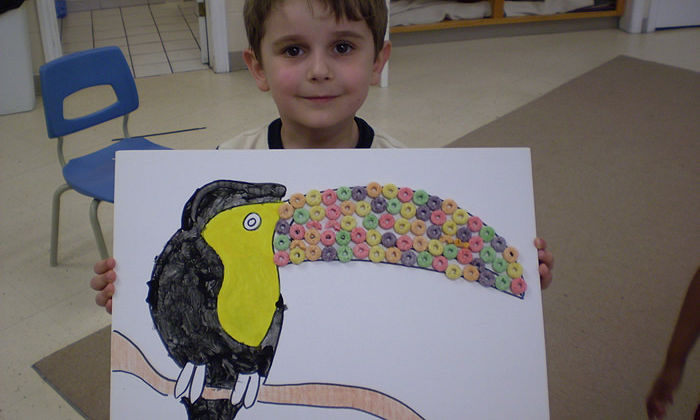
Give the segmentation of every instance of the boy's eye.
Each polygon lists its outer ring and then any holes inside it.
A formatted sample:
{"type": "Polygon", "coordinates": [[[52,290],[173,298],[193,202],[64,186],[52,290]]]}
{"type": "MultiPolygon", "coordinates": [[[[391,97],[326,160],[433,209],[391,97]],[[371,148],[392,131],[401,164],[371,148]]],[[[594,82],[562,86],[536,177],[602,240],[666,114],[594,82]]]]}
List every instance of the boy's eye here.
{"type": "Polygon", "coordinates": [[[353,47],[350,43],[346,42],[339,42],[335,44],[334,49],[336,53],[341,54],[347,54],[353,50],[353,47]]]}
{"type": "Polygon", "coordinates": [[[290,46],[283,49],[283,54],[290,57],[295,57],[301,54],[302,52],[301,48],[297,46],[290,46]]]}

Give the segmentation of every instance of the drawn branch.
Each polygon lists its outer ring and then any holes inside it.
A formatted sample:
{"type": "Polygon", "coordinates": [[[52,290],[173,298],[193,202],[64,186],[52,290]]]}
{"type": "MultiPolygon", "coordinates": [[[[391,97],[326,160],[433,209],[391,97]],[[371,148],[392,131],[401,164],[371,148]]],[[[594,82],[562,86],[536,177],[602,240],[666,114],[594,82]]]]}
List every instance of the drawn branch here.
{"type": "MultiPolygon", "coordinates": [[[[307,384],[273,385],[261,385],[258,396],[257,402],[271,404],[353,409],[368,413],[383,419],[424,419],[420,415],[398,400],[380,392],[365,388],[333,384],[309,383],[307,384]]],[[[113,331],[111,342],[111,371],[130,374],[139,378],[161,395],[173,395],[176,381],[160,374],[150,363],[135,343],[118,331],[113,331]]],[[[222,399],[230,399],[233,390],[206,386],[201,397],[209,400],[222,399]]]]}

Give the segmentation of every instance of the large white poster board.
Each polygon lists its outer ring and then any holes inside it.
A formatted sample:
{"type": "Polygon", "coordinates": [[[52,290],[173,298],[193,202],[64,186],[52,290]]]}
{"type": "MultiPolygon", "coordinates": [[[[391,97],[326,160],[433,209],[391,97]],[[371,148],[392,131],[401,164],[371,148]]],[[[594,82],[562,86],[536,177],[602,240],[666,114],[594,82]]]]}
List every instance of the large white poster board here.
{"type": "MultiPolygon", "coordinates": [[[[461,208],[480,219],[519,252],[520,275],[527,283],[527,291],[519,294],[501,283],[489,287],[461,277],[450,280],[444,272],[419,267],[418,262],[388,263],[389,250],[382,264],[351,256],[354,261],[310,261],[278,267],[279,291],[284,300],[283,320],[267,376],[263,378],[255,404],[236,412],[235,419],[259,418],[339,419],[350,418],[413,418],[548,419],[548,397],[541,299],[538,274],[533,191],[529,149],[409,149],[405,150],[263,151],[188,151],[118,152],[117,163],[114,252],[118,262],[117,292],[114,296],[111,413],[113,419],[156,418],[187,419],[186,405],[172,394],[215,399],[230,405],[231,388],[215,391],[209,385],[209,369],[177,364],[156,323],[166,306],[177,316],[180,302],[177,298],[159,306],[159,315],[153,315],[147,299],[155,260],[183,225],[183,208],[199,188],[218,180],[284,184],[284,202],[294,194],[346,187],[389,184],[453,201],[461,208]],[[274,391],[293,389],[274,386],[311,384],[301,391],[305,402],[274,403],[274,391]],[[349,393],[337,392],[336,384],[352,388],[349,393]],[[335,403],[344,408],[322,408],[315,405],[335,403]],[[134,349],[143,357],[142,364],[133,360],[134,349]],[[394,408],[377,408],[388,401],[396,403],[394,408]],[[206,381],[204,392],[197,384],[206,381]],[[186,378],[176,387],[178,377],[186,378]]],[[[224,268],[239,279],[269,271],[266,261],[243,273],[231,266],[243,267],[243,262],[224,268]]],[[[256,210],[261,216],[243,223],[264,227],[277,218],[256,210]]],[[[454,242],[444,233],[438,240],[446,247],[450,241],[469,250],[469,242],[454,242]]],[[[277,233],[267,243],[266,253],[277,251],[277,233]]],[[[253,241],[241,253],[257,254],[253,241]]],[[[239,236],[230,234],[232,244],[242,243],[239,236]]],[[[227,362],[235,370],[237,354],[227,362]]],[[[480,252],[470,252],[475,260],[485,255],[480,252]]],[[[481,271],[494,271],[491,262],[481,271]]],[[[248,389],[257,390],[254,377],[248,389]]],[[[378,226],[379,233],[395,232],[378,226]]],[[[360,227],[364,217],[354,214],[360,227]]],[[[182,265],[168,270],[187,271],[182,265]]],[[[220,315],[209,320],[224,323],[220,315]]],[[[211,350],[193,349],[200,355],[211,350]]],[[[255,398],[255,390],[244,398],[255,398]]],[[[245,384],[232,393],[244,391],[245,384]]],[[[359,201],[371,202],[371,196],[359,201]]]]}

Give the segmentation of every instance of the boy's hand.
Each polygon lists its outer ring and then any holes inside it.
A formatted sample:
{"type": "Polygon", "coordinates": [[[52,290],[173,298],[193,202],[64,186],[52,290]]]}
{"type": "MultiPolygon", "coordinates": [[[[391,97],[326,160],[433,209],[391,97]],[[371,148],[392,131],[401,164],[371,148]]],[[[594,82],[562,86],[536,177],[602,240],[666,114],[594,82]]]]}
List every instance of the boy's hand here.
{"type": "Polygon", "coordinates": [[[673,394],[680,382],[682,369],[676,368],[664,368],[655,381],[649,394],[646,401],[647,414],[649,419],[663,419],[666,415],[667,406],[673,402],[673,394]]]}
{"type": "Polygon", "coordinates": [[[545,240],[541,238],[536,238],[534,241],[534,245],[538,250],[539,270],[541,285],[541,289],[546,289],[551,284],[553,277],[552,271],[554,264],[554,259],[553,254],[546,249],[547,246],[545,240]]]}
{"type": "Polygon", "coordinates": [[[111,314],[112,312],[112,299],[115,289],[114,282],[116,279],[116,274],[114,270],[116,263],[115,259],[111,257],[106,259],[102,260],[95,264],[94,269],[95,276],[91,279],[90,284],[92,289],[98,292],[95,299],[96,303],[100,306],[104,307],[107,312],[111,314]]]}

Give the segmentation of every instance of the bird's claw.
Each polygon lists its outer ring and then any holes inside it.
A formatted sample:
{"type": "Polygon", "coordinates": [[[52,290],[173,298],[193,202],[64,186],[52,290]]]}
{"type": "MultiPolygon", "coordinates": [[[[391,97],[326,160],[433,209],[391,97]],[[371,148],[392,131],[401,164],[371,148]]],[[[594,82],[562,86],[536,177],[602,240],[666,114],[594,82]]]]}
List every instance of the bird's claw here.
{"type": "Polygon", "coordinates": [[[175,387],[174,395],[176,399],[186,396],[193,403],[201,397],[205,386],[206,365],[195,365],[190,362],[187,362],[180,372],[175,387]]]}
{"type": "Polygon", "coordinates": [[[245,408],[251,408],[257,400],[258,393],[261,381],[261,377],[258,373],[248,374],[239,373],[237,382],[231,395],[231,403],[235,405],[242,402],[245,408]]]}

